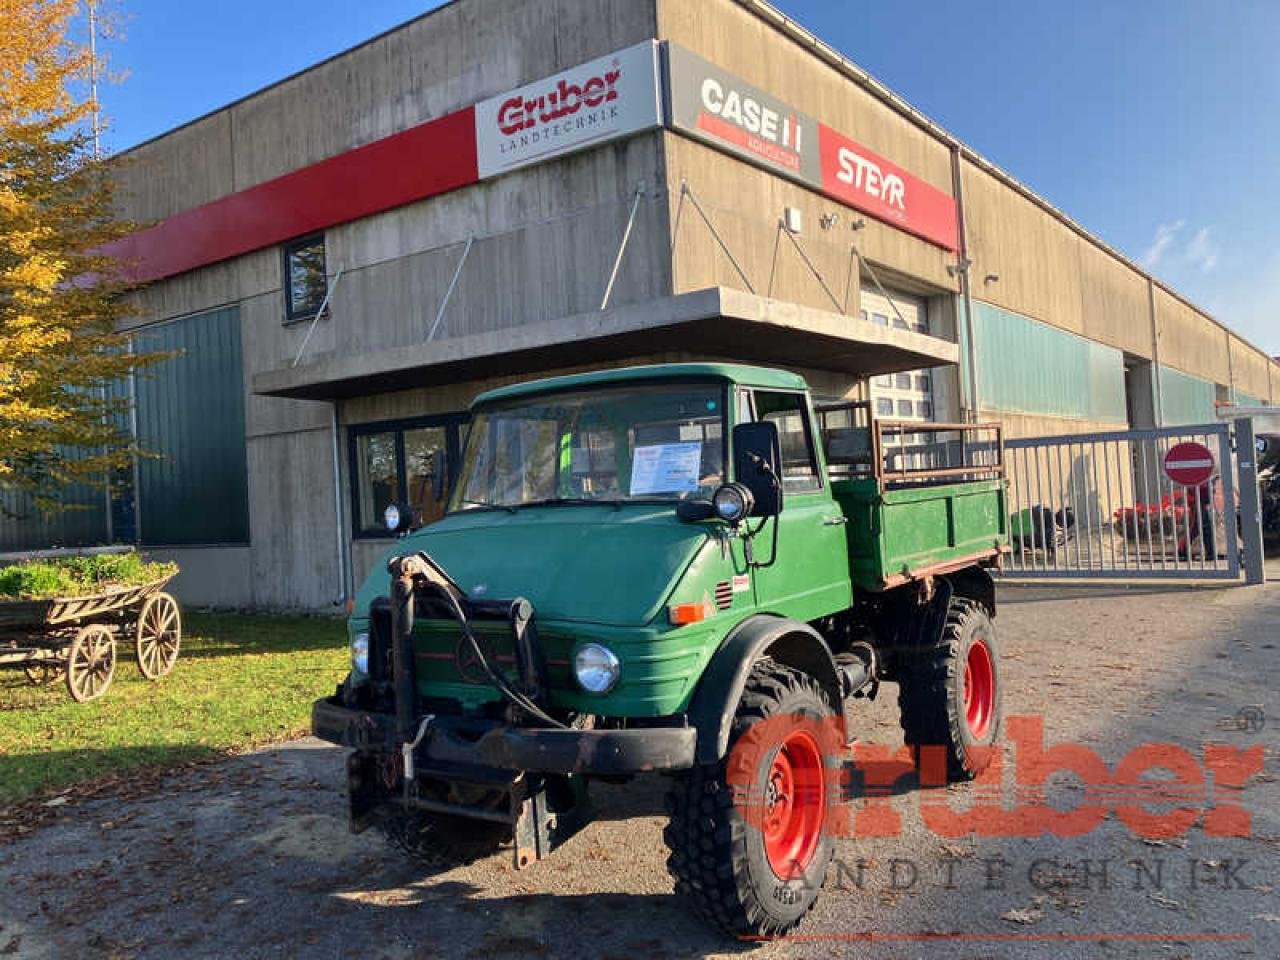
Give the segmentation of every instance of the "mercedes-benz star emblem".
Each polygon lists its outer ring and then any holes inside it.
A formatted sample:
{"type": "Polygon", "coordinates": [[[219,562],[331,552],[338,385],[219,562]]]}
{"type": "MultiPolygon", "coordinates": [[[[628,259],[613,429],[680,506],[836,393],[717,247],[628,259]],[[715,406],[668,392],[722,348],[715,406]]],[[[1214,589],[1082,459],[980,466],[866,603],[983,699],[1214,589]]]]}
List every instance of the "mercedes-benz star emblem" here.
{"type": "MultiPolygon", "coordinates": [[[[488,674],[469,639],[464,635],[460,639],[455,652],[455,662],[461,678],[468,684],[481,685],[489,682],[488,674]]],[[[482,635],[475,635],[475,639],[489,662],[494,663],[495,652],[490,639],[482,635]]]]}

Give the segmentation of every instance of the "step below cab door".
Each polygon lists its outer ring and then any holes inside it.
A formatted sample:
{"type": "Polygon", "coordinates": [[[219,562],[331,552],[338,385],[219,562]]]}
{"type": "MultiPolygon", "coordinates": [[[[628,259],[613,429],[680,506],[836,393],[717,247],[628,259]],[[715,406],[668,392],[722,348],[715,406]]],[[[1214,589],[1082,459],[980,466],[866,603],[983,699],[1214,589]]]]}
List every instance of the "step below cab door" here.
{"type": "Polygon", "coordinates": [[[757,608],[807,622],[846,609],[852,603],[847,530],[844,516],[831,494],[808,395],[804,392],[743,388],[739,396],[739,423],[745,420],[774,422],[778,430],[782,455],[783,511],[778,517],[749,521],[752,530],[760,528],[754,539],[755,569],[751,571],[757,608]],[[773,527],[777,525],[776,549],[773,527]]]}

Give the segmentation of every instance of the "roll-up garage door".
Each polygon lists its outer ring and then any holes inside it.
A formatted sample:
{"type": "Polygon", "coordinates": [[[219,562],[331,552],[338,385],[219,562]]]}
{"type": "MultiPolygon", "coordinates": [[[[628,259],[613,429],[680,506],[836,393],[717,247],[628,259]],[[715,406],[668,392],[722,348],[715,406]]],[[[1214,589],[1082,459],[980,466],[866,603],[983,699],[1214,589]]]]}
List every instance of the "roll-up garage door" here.
{"type": "MultiPolygon", "coordinates": [[[[871,400],[875,414],[878,418],[924,421],[935,419],[935,405],[932,375],[927,369],[878,376],[873,379],[871,385],[871,400]]],[[[924,299],[908,294],[890,291],[887,297],[878,292],[862,289],[860,318],[878,325],[928,334],[929,330],[927,309],[924,299]]]]}

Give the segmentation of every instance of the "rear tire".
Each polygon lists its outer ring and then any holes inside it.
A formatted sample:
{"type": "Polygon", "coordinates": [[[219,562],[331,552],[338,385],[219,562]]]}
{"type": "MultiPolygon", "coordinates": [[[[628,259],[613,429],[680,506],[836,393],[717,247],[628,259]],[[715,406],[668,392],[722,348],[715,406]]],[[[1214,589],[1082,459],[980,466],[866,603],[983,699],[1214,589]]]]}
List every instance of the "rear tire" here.
{"type": "Polygon", "coordinates": [[[942,747],[945,751],[948,780],[956,781],[971,780],[991,764],[1002,727],[1002,690],[994,624],[984,608],[968,598],[954,598],[949,605],[945,629],[939,644],[902,669],[899,679],[899,709],[905,743],[913,749],[918,767],[922,761],[921,747],[942,747]]]}
{"type": "Polygon", "coordinates": [[[727,756],[718,763],[696,767],[678,776],[668,796],[669,822],[663,835],[670,852],[667,864],[678,896],[685,898],[702,918],[733,936],[779,936],[793,929],[814,905],[835,849],[829,825],[838,778],[826,769],[827,761],[844,750],[838,716],[819,683],[806,673],[765,658],[754,665],[733,718],[727,756]]]}

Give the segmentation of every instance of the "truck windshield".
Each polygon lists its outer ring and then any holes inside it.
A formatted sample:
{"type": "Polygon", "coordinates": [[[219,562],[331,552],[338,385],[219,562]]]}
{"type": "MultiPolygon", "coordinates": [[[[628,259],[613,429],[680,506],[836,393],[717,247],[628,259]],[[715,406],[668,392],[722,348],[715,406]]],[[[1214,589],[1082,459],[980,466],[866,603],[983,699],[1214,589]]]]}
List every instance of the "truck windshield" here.
{"type": "Polygon", "coordinates": [[[547,503],[651,501],[709,497],[723,480],[725,456],[724,410],[726,390],[722,384],[683,383],[605,387],[518,399],[482,409],[473,418],[451,507],[453,511],[489,508],[510,508],[547,503]]]}

